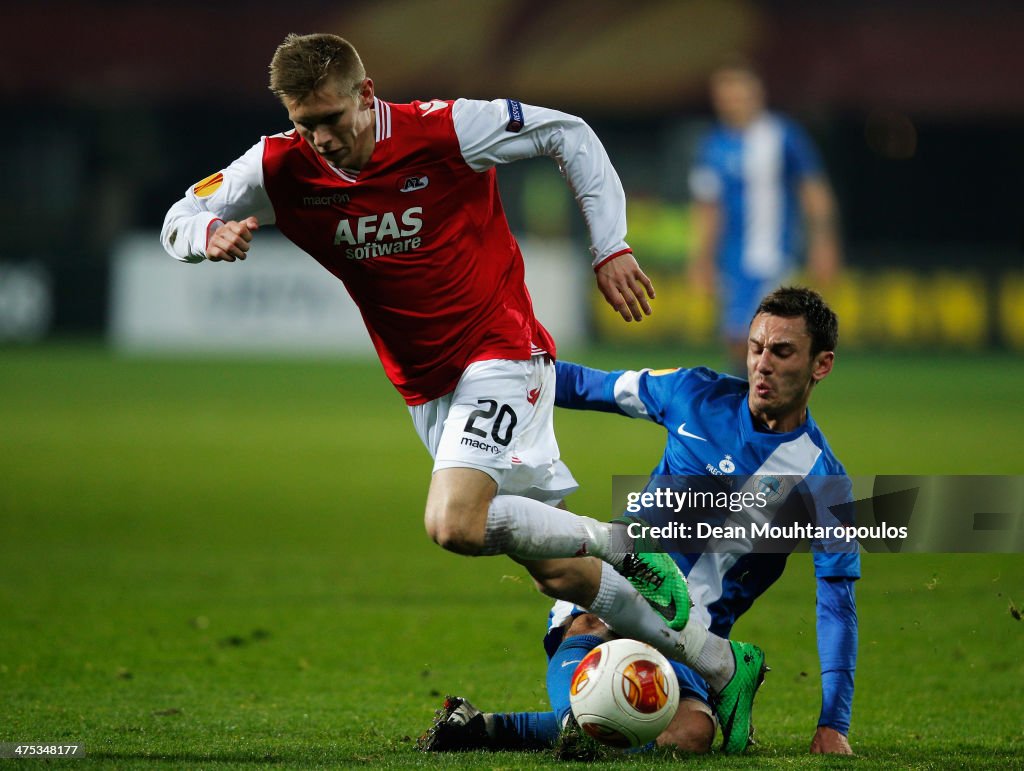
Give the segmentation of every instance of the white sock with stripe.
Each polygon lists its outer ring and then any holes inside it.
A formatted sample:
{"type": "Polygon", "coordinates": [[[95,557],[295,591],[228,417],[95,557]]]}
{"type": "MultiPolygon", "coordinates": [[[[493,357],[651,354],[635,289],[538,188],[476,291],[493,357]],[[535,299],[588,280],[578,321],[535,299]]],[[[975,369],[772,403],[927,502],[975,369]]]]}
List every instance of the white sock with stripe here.
{"type": "Polygon", "coordinates": [[[713,634],[692,614],[682,632],[670,629],[662,618],[624,577],[620,576],[609,564],[603,563],[600,588],[589,610],[610,625],[618,635],[647,642],[668,657],[685,663],[707,680],[713,690],[718,691],[730,680],[736,668],[729,641],[713,634]]]}
{"type": "MultiPolygon", "coordinates": [[[[492,500],[489,508],[482,555],[508,554],[524,559],[550,559],[588,555],[606,559],[612,550],[612,525],[578,515],[523,496],[499,495],[492,500]]],[[[618,634],[647,642],[667,656],[686,663],[705,678],[714,690],[720,690],[732,676],[735,666],[729,642],[712,634],[693,616],[682,632],[672,630],[636,589],[607,562],[603,562],[600,587],[589,610],[612,626],[618,634]]]]}

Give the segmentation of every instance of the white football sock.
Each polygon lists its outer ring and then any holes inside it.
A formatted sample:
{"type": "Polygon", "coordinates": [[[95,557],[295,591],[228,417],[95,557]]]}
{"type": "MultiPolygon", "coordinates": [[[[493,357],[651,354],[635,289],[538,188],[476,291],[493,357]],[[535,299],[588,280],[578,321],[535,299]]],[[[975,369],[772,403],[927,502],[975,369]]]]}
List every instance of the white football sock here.
{"type": "Polygon", "coordinates": [[[590,555],[603,559],[600,588],[589,610],[607,622],[620,635],[647,642],[664,654],[690,666],[708,681],[713,690],[720,691],[736,671],[729,641],[712,634],[693,615],[682,632],[670,629],[662,618],[623,576],[617,573],[607,560],[621,557],[622,548],[612,549],[613,526],[521,496],[498,495],[490,503],[482,555],[508,554],[523,559],[549,559],[590,555]]]}
{"type": "Polygon", "coordinates": [[[705,642],[693,667],[707,682],[713,691],[720,692],[730,680],[735,672],[736,668],[735,658],[728,640],[707,632],[705,642]]]}
{"type": "Polygon", "coordinates": [[[619,635],[647,642],[668,657],[685,663],[706,679],[713,690],[720,691],[731,678],[735,670],[735,663],[729,641],[709,632],[696,615],[692,614],[685,628],[680,632],[670,629],[662,618],[624,577],[620,576],[609,564],[603,563],[600,588],[589,610],[610,625],[619,635]]]}
{"type": "Polygon", "coordinates": [[[601,581],[598,593],[588,609],[608,624],[618,635],[646,642],[670,658],[679,656],[676,651],[681,633],[669,628],[662,617],[656,612],[630,583],[607,563],[602,563],[601,581]]]}
{"type": "Polygon", "coordinates": [[[521,559],[538,560],[592,555],[601,558],[608,553],[611,537],[609,524],[575,514],[538,501],[520,496],[498,495],[491,502],[486,523],[483,555],[507,554],[521,559]]]}

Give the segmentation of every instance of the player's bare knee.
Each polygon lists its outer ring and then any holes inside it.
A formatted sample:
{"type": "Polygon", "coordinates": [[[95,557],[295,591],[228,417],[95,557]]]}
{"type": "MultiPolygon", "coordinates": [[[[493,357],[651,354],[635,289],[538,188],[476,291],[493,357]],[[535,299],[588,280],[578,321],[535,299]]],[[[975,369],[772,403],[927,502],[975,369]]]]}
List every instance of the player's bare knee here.
{"type": "Polygon", "coordinates": [[[564,634],[564,638],[583,635],[596,636],[604,640],[608,640],[612,639],[612,632],[604,622],[596,615],[589,613],[585,613],[580,615],[573,617],[564,634]]]}
{"type": "Polygon", "coordinates": [[[476,555],[482,551],[484,543],[484,526],[479,515],[466,506],[447,506],[435,511],[428,510],[425,520],[426,531],[432,540],[446,550],[465,555],[476,555]]]}
{"type": "Polygon", "coordinates": [[[468,555],[480,554],[484,546],[488,508],[496,490],[495,482],[484,473],[474,469],[453,468],[440,470],[434,473],[428,493],[425,514],[425,526],[428,534],[435,543],[452,552],[468,555]]]}

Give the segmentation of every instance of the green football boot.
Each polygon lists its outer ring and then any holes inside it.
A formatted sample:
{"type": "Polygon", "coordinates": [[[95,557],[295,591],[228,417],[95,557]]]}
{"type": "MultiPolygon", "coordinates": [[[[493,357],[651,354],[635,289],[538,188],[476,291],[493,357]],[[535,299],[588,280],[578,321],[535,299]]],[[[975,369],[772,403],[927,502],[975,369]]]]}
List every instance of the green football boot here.
{"type": "Polygon", "coordinates": [[[732,678],[712,700],[723,734],[722,750],[730,754],[743,752],[751,741],[753,736],[752,710],[754,698],[763,681],[768,669],[765,665],[765,654],[758,646],[748,643],[730,641],[736,665],[736,670],[732,678]]]}
{"type": "Polygon", "coordinates": [[[689,617],[691,604],[686,579],[672,558],[665,552],[651,552],[649,553],[629,553],[625,554],[620,565],[614,568],[633,585],[653,609],[663,617],[667,625],[672,629],[678,631],[684,628],[689,617]]]}

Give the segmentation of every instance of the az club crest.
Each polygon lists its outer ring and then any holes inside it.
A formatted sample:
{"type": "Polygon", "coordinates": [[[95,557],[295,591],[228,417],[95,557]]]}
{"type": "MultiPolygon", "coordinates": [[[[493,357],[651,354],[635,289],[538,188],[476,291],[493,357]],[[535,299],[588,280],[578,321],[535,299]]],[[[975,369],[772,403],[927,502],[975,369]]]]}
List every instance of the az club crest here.
{"type": "Polygon", "coordinates": [[[399,185],[399,191],[405,193],[425,189],[429,184],[429,178],[425,175],[421,176],[410,176],[401,181],[399,185]]]}

